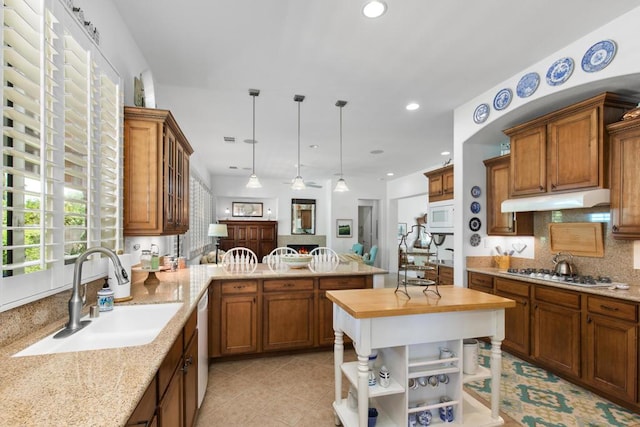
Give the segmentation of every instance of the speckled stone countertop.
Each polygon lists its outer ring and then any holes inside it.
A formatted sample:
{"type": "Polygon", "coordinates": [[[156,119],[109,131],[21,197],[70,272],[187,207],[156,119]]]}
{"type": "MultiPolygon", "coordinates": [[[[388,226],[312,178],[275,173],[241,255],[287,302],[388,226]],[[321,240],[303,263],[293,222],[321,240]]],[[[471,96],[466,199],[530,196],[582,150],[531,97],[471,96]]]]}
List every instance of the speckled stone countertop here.
{"type": "Polygon", "coordinates": [[[5,346],[0,349],[0,399],[2,406],[0,413],[0,426],[120,426],[126,423],[176,338],[212,279],[253,278],[342,275],[360,275],[383,274],[384,270],[361,264],[341,264],[335,271],[326,273],[314,273],[307,269],[293,269],[286,272],[274,273],[262,265],[253,273],[230,273],[214,265],[200,265],[177,271],[155,273],[161,283],[151,291],[140,282],[131,285],[132,304],[183,302],[183,306],[169,322],[154,341],[144,346],[12,358],[12,355],[62,328],[66,321],[49,325],[5,346]]]}
{"type": "Polygon", "coordinates": [[[627,290],[623,290],[617,289],[613,290],[605,287],[603,288],[598,287],[594,288],[574,285],[561,282],[556,282],[545,280],[541,280],[524,276],[511,274],[507,273],[496,268],[478,267],[477,268],[467,267],[467,271],[482,273],[505,278],[522,281],[576,291],[626,300],[636,302],[640,302],[640,284],[636,283],[628,283],[631,287],[627,290]]]}

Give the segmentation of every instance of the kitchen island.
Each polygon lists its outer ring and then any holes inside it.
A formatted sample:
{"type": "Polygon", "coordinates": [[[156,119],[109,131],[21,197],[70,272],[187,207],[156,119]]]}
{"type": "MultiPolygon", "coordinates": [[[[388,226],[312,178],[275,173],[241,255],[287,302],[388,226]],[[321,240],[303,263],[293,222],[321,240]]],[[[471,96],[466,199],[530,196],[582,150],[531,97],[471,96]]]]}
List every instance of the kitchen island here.
{"type": "Polygon", "coordinates": [[[453,407],[454,424],[473,426],[503,425],[499,412],[499,399],[501,364],[501,342],[504,337],[504,309],[516,306],[512,300],[464,288],[444,287],[440,289],[441,298],[429,293],[423,293],[421,288],[409,288],[410,299],[390,288],[357,290],[327,291],[327,298],[334,303],[334,325],[335,397],[336,425],[340,422],[346,426],[367,426],[367,410],[371,405],[379,410],[378,426],[399,426],[407,424],[408,417],[429,410],[436,419],[440,408],[453,407]],[[464,377],[462,370],[462,339],[485,336],[491,337],[491,372],[480,369],[477,375],[464,377]],[[492,378],[491,411],[462,391],[464,381],[492,378]],[[390,387],[369,386],[369,357],[375,348],[391,375],[390,387]],[[357,411],[348,399],[342,399],[342,381],[343,373],[357,390],[357,411]],[[420,378],[443,375],[446,381],[434,387],[409,388],[409,380],[416,381],[420,378]],[[344,333],[353,340],[358,358],[357,362],[343,363],[344,333]],[[453,355],[440,360],[441,347],[452,350],[453,355]]]}
{"type": "MultiPolygon", "coordinates": [[[[375,282],[374,276],[381,278],[386,271],[364,265],[353,266],[340,264],[334,272],[314,273],[307,269],[273,272],[261,264],[253,273],[231,273],[213,265],[199,265],[173,272],[165,271],[156,273],[160,282],[152,287],[143,285],[146,275],[136,279],[136,273],[131,288],[132,301],[125,304],[179,303],[183,305],[150,344],[138,346],[22,357],[11,356],[63,327],[68,318],[34,328],[30,327],[26,336],[0,347],[0,397],[3,409],[0,413],[0,426],[124,426],[150,385],[156,380],[157,372],[178,340],[202,297],[212,290],[212,282],[227,283],[245,279],[260,280],[297,279],[325,277],[329,279],[347,275],[363,276],[375,282]]],[[[37,319],[40,311],[49,309],[38,301],[33,308],[33,318],[37,319]]],[[[66,305],[68,297],[55,299],[55,303],[66,305]]],[[[15,328],[24,326],[11,324],[2,326],[15,328]]],[[[88,303],[84,313],[88,311],[88,303]]]]}

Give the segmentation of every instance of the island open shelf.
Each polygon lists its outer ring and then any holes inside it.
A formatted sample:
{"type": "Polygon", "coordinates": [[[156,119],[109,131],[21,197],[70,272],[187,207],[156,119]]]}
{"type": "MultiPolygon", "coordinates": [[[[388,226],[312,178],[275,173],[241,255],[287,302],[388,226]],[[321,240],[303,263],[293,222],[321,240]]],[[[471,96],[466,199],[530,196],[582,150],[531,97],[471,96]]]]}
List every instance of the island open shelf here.
{"type": "Polygon", "coordinates": [[[459,287],[448,287],[441,290],[441,298],[425,294],[419,289],[409,289],[411,299],[390,288],[328,291],[326,296],[333,302],[335,383],[335,400],[333,405],[336,415],[336,425],[364,427],[368,425],[368,407],[375,407],[379,412],[376,426],[406,426],[409,418],[428,410],[432,412],[431,425],[445,424],[440,418],[440,411],[453,413],[453,421],[446,424],[476,427],[500,425],[505,422],[499,415],[499,391],[501,368],[501,342],[504,337],[504,309],[516,305],[512,300],[459,287]],[[462,339],[486,336],[491,338],[491,370],[480,367],[475,375],[465,375],[462,371],[462,339]],[[491,408],[486,407],[463,391],[463,383],[491,377],[492,383],[491,408]],[[379,385],[369,386],[369,356],[373,350],[378,350],[378,356],[390,372],[391,384],[386,388],[379,385]],[[342,382],[344,377],[355,387],[358,394],[357,407],[350,407],[348,400],[342,397],[342,382]],[[358,361],[344,363],[344,334],[352,339],[358,361]],[[430,377],[440,378],[439,382],[426,383],[430,377]]]}

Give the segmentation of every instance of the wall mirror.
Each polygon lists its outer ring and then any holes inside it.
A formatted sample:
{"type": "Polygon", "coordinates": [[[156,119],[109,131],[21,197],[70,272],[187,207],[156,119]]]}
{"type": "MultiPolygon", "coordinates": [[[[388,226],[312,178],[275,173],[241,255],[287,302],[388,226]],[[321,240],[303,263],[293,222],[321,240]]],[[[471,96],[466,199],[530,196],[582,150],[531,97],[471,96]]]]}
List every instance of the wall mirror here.
{"type": "Polygon", "coordinates": [[[316,207],[316,201],[313,199],[292,199],[291,222],[291,234],[294,235],[310,235],[315,235],[316,217],[315,219],[316,207]]]}

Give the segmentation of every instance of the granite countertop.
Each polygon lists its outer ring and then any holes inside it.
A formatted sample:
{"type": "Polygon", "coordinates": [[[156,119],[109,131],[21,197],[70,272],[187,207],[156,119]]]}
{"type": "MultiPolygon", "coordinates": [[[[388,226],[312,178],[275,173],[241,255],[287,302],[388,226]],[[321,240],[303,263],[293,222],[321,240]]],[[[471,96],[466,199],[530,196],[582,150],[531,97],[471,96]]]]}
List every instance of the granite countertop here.
{"type": "Polygon", "coordinates": [[[640,283],[628,283],[631,287],[627,290],[613,289],[596,287],[596,288],[573,285],[567,283],[536,279],[524,276],[511,274],[497,268],[479,267],[467,267],[467,271],[482,273],[504,278],[538,284],[592,294],[636,302],[640,302],[640,283]]]}
{"type": "Polygon", "coordinates": [[[140,282],[131,285],[133,300],[125,304],[141,304],[182,302],[183,306],[169,322],[154,341],[147,345],[121,348],[13,358],[12,355],[62,328],[68,319],[51,324],[1,348],[0,354],[0,399],[2,406],[0,413],[0,426],[28,425],[47,426],[109,426],[124,425],[135,408],[179,333],[212,279],[257,278],[383,274],[385,270],[360,264],[339,265],[337,271],[326,273],[313,273],[306,269],[293,269],[286,272],[274,273],[261,264],[252,274],[226,272],[223,268],[212,265],[199,265],[173,272],[168,271],[155,273],[160,282],[152,291],[140,282]]]}
{"type": "Polygon", "coordinates": [[[251,272],[229,272],[222,267],[214,264],[208,264],[207,272],[209,273],[212,280],[224,280],[238,278],[257,278],[261,279],[295,277],[308,277],[356,275],[384,274],[388,272],[382,269],[357,262],[351,262],[349,263],[340,263],[336,268],[329,271],[319,271],[315,272],[306,267],[304,268],[293,268],[283,271],[272,271],[266,264],[258,264],[256,269],[251,272]]]}

